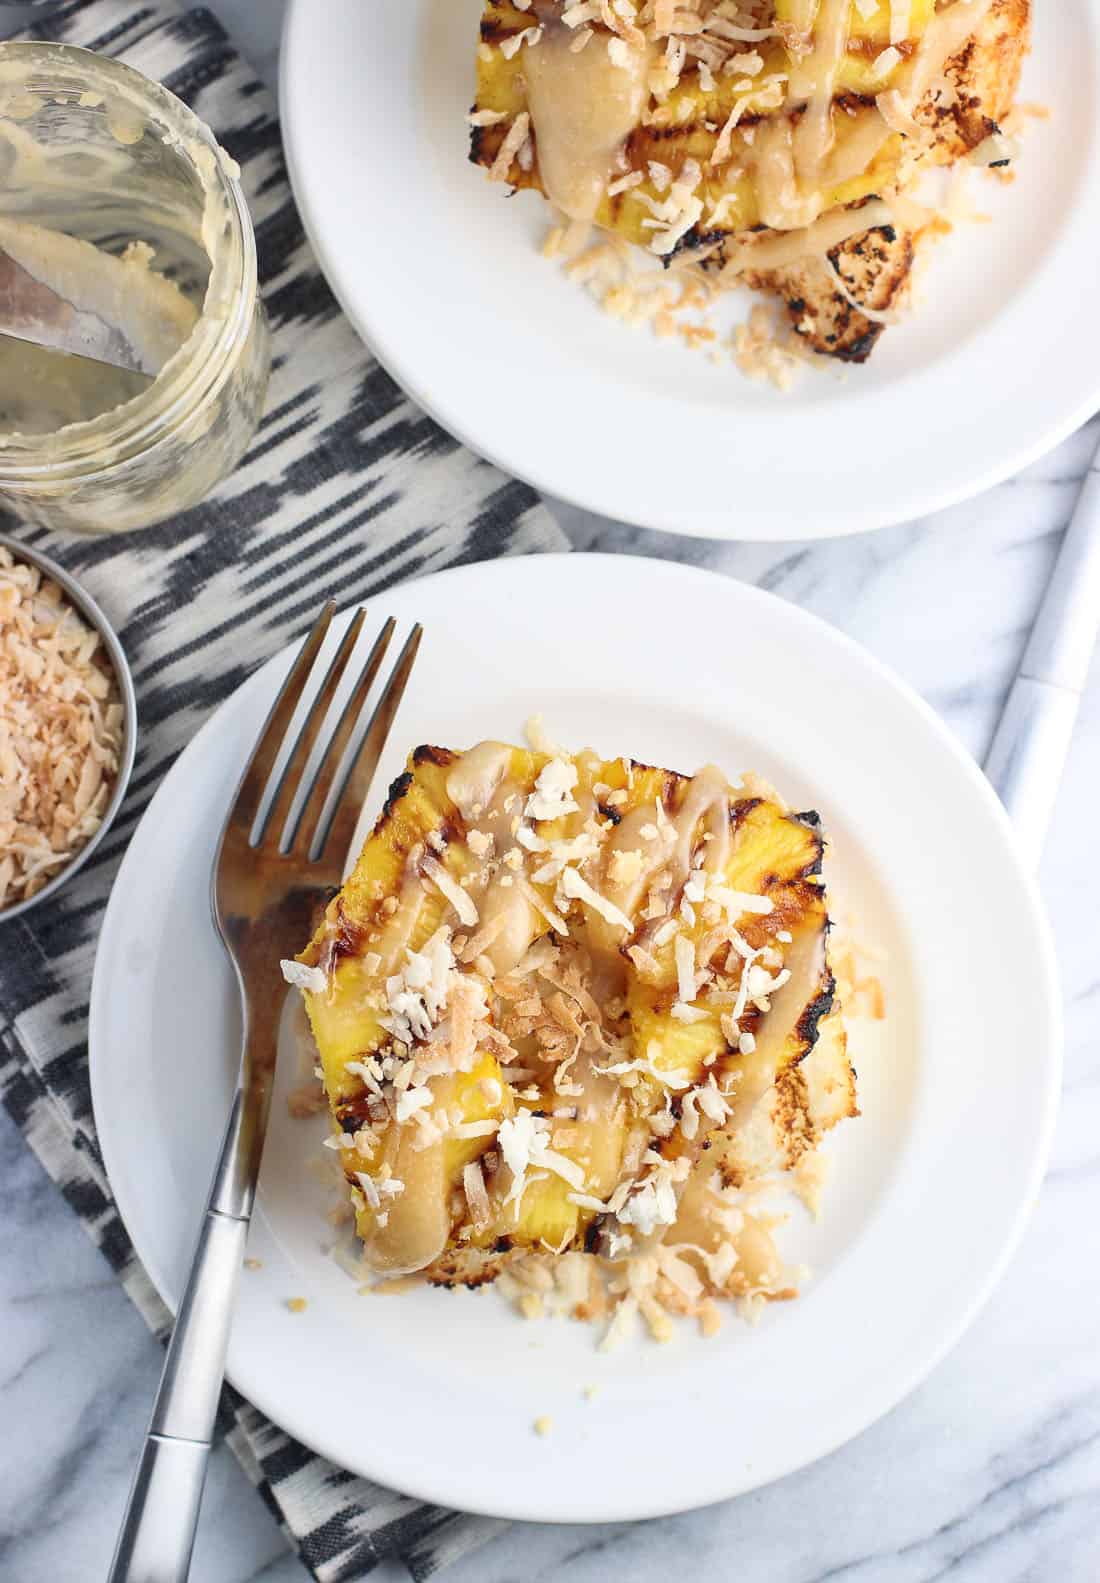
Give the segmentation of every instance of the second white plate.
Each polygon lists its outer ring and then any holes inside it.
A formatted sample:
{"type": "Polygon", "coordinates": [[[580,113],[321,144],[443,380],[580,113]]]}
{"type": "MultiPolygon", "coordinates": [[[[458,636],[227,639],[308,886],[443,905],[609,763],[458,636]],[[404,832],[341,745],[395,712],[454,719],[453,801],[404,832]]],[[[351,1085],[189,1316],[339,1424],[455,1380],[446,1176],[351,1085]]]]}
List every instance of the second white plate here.
{"type": "MultiPolygon", "coordinates": [[[[455,570],[386,593],[373,614],[427,627],[420,658],[371,797],[373,815],[411,745],[514,737],[537,709],[556,738],[691,771],[710,760],[732,772],[756,767],[798,805],[818,807],[836,845],[832,884],[887,956],[883,971],[890,1015],[879,1039],[856,1050],[862,1118],[836,1130],[824,1220],[792,1219],[788,1253],[811,1264],[814,1278],[798,1302],[775,1305],[755,1330],[731,1318],[713,1341],[685,1331],[667,1348],[643,1339],[610,1355],[597,1353],[598,1330],[564,1321],[523,1322],[493,1292],[362,1296],[324,1250],[333,1239],[316,1173],[325,1123],[289,1120],[284,1092],[297,1081],[295,1050],[284,1050],[249,1251],[263,1266],[244,1275],[228,1365],[233,1384],[286,1430],[348,1469],[443,1505],[533,1520],[604,1520],[655,1516],[736,1494],[796,1469],[845,1441],[898,1402],[956,1339],[1003,1269],[1037,1189],[1050,1136],[1059,1076],[1058,1001],[1050,942],[1033,883],[1020,869],[1005,816],[979,771],[927,707],[849,641],[783,601],[709,573],[634,558],[546,556],[455,570]],[[545,1440],[531,1426],[545,1414],[555,1425],[545,1440]]],[[[129,846],[103,925],[92,996],[91,1075],[99,1139],[118,1204],[142,1261],[170,1304],[178,1295],[230,1097],[239,1045],[235,985],[209,920],[209,871],[218,831],[246,755],[290,661],[290,650],[272,660],[219,710],[169,772],[129,846]]]]}
{"type": "Polygon", "coordinates": [[[1020,97],[1050,106],[1053,118],[1032,125],[1011,187],[974,176],[973,198],[993,223],[963,225],[935,251],[917,306],[904,324],[888,331],[867,367],[841,373],[813,369],[787,394],[744,379],[735,368],[614,322],[538,251],[549,211],[533,193],[510,200],[465,158],[480,0],[291,0],[282,56],[281,115],[294,192],[323,269],[351,320],[397,381],[446,428],[481,454],[544,491],[613,518],[687,534],[765,540],[827,537],[918,517],[1008,477],[1083,422],[1100,403],[1100,320],[1087,303],[1100,225],[1100,0],[1035,3],[1035,44],[1020,97]]]}

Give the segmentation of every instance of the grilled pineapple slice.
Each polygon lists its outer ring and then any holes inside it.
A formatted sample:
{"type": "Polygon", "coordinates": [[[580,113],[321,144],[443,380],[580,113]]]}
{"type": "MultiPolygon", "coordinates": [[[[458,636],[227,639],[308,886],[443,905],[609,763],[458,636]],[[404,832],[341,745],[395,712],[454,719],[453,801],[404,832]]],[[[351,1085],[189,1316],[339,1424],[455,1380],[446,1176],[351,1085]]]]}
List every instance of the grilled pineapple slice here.
{"type": "Polygon", "coordinates": [[[881,0],[871,9],[855,0],[774,0],[773,33],[750,45],[729,43],[718,11],[713,32],[706,31],[713,0],[685,9],[693,24],[672,38],[658,33],[654,5],[638,0],[609,14],[619,35],[574,13],[569,39],[562,0],[537,0],[521,9],[507,0],[487,0],[481,25],[470,158],[500,180],[542,192],[570,211],[557,180],[561,120],[572,117],[574,151],[586,111],[569,103],[568,92],[606,100],[627,67],[648,75],[633,126],[617,143],[595,211],[584,215],[609,234],[669,258],[679,253],[697,254],[708,271],[725,270],[755,289],[784,298],[794,330],[819,353],[862,363],[884,330],[879,315],[899,304],[909,284],[916,244],[936,231],[920,224],[907,233],[879,203],[864,216],[860,210],[877,194],[911,187],[924,167],[962,159],[989,136],[1013,102],[1029,37],[1030,0],[912,0],[904,9],[881,0]],[[535,102],[529,86],[533,67],[555,48],[563,64],[562,91],[535,102]],[[790,236],[778,261],[757,263],[752,255],[771,235],[790,236]],[[555,151],[540,163],[540,135],[555,151]],[[577,53],[588,63],[583,81],[577,77],[577,53]]]}
{"type": "MultiPolygon", "coordinates": [[[[641,247],[652,241],[653,211],[669,194],[664,172],[679,172],[687,159],[700,165],[704,177],[695,190],[703,204],[700,218],[676,244],[675,252],[709,246],[768,222],[768,207],[759,182],[741,172],[748,165],[758,126],[780,113],[777,83],[791,68],[785,47],[770,41],[754,50],[762,65],[752,78],[736,74],[717,77],[704,89],[698,72],[686,72],[626,138],[623,175],[635,183],[603,199],[593,217],[599,227],[641,247]],[[717,165],[712,164],[721,131],[736,113],[739,119],[728,142],[728,155],[717,165]]],[[[503,119],[472,129],[471,160],[491,170],[515,118],[528,109],[525,45],[513,51],[514,41],[532,29],[532,14],[518,10],[506,0],[492,0],[482,24],[475,111],[503,119]]],[[[853,104],[837,126],[832,162],[839,179],[825,182],[822,209],[853,202],[886,185],[896,168],[903,140],[883,134],[870,158],[855,157],[859,169],[851,170],[852,152],[867,144],[871,123],[883,127],[874,105],[853,104]]],[[[546,191],[538,163],[538,125],[532,136],[534,157],[529,169],[516,159],[509,168],[507,181],[515,187],[546,191]]],[[[870,69],[861,51],[852,49],[837,90],[854,89],[870,69]]],[[[584,53],[607,50],[606,37],[595,34],[584,53]]],[[[878,85],[877,92],[889,86],[889,72],[878,85]]]]}
{"type": "Polygon", "coordinates": [[[299,960],[321,978],[305,997],[367,1262],[380,1273],[422,1270],[440,1282],[481,1280],[518,1249],[581,1247],[618,1215],[654,1161],[694,1157],[698,1131],[676,1123],[701,1088],[723,1089],[730,1101],[698,1100],[725,1112],[720,1153],[731,1148],[760,1100],[783,1085],[812,1051],[833,994],[822,951],[828,922],[821,873],[823,841],[816,815],[790,813],[770,788],[750,778],[734,789],[712,768],[692,778],[627,760],[543,753],[487,742],[463,755],[427,746],[413,752],[350,876],[299,960]]]}

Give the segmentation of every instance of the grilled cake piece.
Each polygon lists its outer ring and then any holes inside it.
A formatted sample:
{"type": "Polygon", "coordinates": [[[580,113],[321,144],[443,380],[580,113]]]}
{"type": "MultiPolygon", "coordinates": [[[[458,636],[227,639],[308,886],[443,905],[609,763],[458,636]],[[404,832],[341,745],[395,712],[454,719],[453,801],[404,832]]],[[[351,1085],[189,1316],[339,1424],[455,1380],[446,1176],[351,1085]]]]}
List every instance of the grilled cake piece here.
{"type": "Polygon", "coordinates": [[[835,980],[828,958],[822,834],[816,814],[790,812],[772,789],[750,777],[733,786],[713,767],[693,777],[592,753],[535,752],[489,741],[463,754],[426,746],[414,751],[354,869],[297,962],[367,1266],[390,1276],[416,1271],[441,1284],[479,1284],[521,1257],[588,1252],[608,1266],[640,1256],[652,1287],[673,1244],[692,1242],[699,1292],[771,1297],[794,1295],[764,1224],[730,1200],[748,1179],[794,1167],[857,1104],[835,980]]]}
{"type": "Polygon", "coordinates": [[[1029,34],[1029,0],[679,0],[630,0],[624,9],[593,0],[489,0],[482,21],[470,156],[496,179],[542,191],[562,210],[665,259],[697,256],[709,272],[783,298],[797,333],[817,352],[857,362],[866,359],[908,286],[915,252],[940,226],[892,199],[910,190],[927,166],[956,163],[986,146],[1013,102],[1029,34]]]}

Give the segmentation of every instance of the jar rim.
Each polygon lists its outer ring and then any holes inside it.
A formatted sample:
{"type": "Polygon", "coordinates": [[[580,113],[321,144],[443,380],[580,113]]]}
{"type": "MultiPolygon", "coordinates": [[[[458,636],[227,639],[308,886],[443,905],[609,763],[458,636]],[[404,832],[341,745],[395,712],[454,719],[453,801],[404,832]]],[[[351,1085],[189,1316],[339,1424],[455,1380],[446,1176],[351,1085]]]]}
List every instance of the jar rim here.
{"type": "Polygon", "coordinates": [[[228,244],[215,249],[203,242],[211,265],[201,308],[193,329],[147,389],[118,407],[44,435],[0,434],[0,483],[14,487],[52,481],[87,482],[139,454],[145,454],[196,410],[214,398],[230,373],[236,354],[250,331],[258,296],[258,274],[255,235],[236,166],[205,123],[178,96],[129,65],[78,46],[37,41],[0,41],[0,90],[9,66],[59,72],[65,87],[85,92],[105,86],[143,116],[193,169],[202,194],[204,231],[210,209],[229,230],[228,244]]]}

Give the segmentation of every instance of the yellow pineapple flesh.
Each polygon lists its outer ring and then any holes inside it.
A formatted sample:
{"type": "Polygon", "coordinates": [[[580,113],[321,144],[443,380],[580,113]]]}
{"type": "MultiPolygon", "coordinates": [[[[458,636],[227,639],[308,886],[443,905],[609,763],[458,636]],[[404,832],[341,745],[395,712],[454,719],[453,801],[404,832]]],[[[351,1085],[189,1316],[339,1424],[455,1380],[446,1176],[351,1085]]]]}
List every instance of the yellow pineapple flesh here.
{"type": "Polygon", "coordinates": [[[827,923],[820,869],[824,842],[815,816],[791,814],[767,786],[750,778],[733,787],[714,769],[690,777],[623,759],[534,751],[487,742],[463,755],[436,747],[413,752],[346,882],[299,960],[320,977],[305,997],[367,1263],[381,1274],[421,1270],[438,1281],[477,1280],[522,1249],[563,1250],[596,1245],[648,1178],[698,1155],[679,1108],[709,1105],[708,1129],[743,1113],[813,1046],[817,1025],[795,1015],[822,996],[826,973],[818,962],[827,923]],[[769,1020],[772,995],[792,1029],[769,1020]]]}
{"type": "MultiPolygon", "coordinates": [[[[793,57],[782,37],[769,37],[732,53],[730,71],[702,69],[692,56],[672,86],[655,90],[640,122],[626,139],[612,185],[620,190],[605,195],[593,218],[601,229],[644,248],[651,243],[654,208],[669,194],[664,172],[678,173],[689,159],[703,170],[695,192],[703,200],[699,221],[683,236],[676,250],[703,248],[768,222],[753,147],[764,123],[798,116],[786,95],[793,57]]],[[[848,39],[834,90],[842,109],[834,118],[829,164],[821,178],[821,212],[850,204],[882,190],[896,174],[904,139],[883,126],[874,96],[889,90],[932,19],[935,0],[914,0],[903,50],[882,62],[890,43],[890,5],[884,0],[867,19],[852,0],[848,39]],[[870,148],[852,171],[850,150],[870,148]],[[829,170],[845,174],[830,181],[829,170]]],[[[514,119],[529,110],[525,52],[537,21],[530,9],[521,10],[507,0],[489,0],[482,19],[474,110],[486,119],[472,128],[471,159],[492,170],[514,119]]],[[[512,186],[546,191],[538,165],[538,126],[534,127],[532,162],[511,161],[505,177],[512,186]]],[[[797,0],[776,0],[775,21],[792,25],[799,9],[797,0]]],[[[606,51],[612,35],[595,31],[584,51],[606,51]]],[[[561,16],[543,7],[543,28],[562,27],[561,16]]],[[[653,67],[653,82],[660,83],[661,61],[653,67]]]]}

